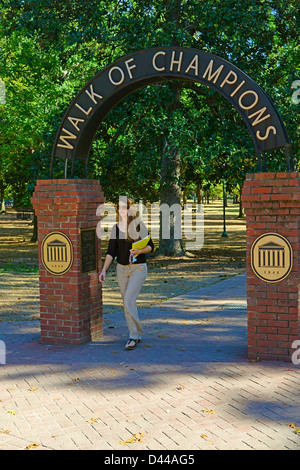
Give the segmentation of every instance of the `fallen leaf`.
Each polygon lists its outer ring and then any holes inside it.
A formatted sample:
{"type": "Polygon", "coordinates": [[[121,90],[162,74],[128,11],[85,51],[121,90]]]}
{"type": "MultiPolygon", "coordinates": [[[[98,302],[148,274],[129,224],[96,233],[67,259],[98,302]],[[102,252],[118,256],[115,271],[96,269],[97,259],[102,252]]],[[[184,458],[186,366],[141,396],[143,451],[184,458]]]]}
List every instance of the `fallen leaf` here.
{"type": "Polygon", "coordinates": [[[74,382],[82,380],[78,377],[76,378],[74,378],[73,381],[74,382]]]}
{"type": "Polygon", "coordinates": [[[8,410],[8,412],[7,413],[11,415],[15,415],[16,413],[16,412],[12,410],[8,410]]]}
{"type": "Polygon", "coordinates": [[[34,387],[27,389],[30,391],[34,391],[38,390],[38,387],[34,387]]]}
{"type": "Polygon", "coordinates": [[[211,441],[206,440],[207,436],[206,434],[202,434],[201,437],[201,438],[205,439],[206,443],[212,445],[213,445],[211,441]]]}
{"type": "Polygon", "coordinates": [[[5,434],[10,434],[11,431],[9,430],[1,430],[0,433],[5,434]]]}
{"type": "Polygon", "coordinates": [[[212,409],[203,409],[205,410],[201,410],[204,412],[213,414],[217,412],[216,411],[212,409]]]}
{"type": "Polygon", "coordinates": [[[152,348],[152,345],[148,344],[145,344],[144,347],[147,348],[152,348]]]}
{"type": "Polygon", "coordinates": [[[33,443],[28,445],[27,444],[26,449],[32,450],[30,449],[34,449],[38,447],[39,447],[40,444],[36,443],[33,443]]]}
{"type": "Polygon", "coordinates": [[[142,441],[143,433],[140,432],[138,436],[138,434],[133,434],[133,437],[129,439],[128,439],[125,441],[120,441],[120,444],[125,445],[129,443],[133,443],[140,442],[142,441]]]}
{"type": "Polygon", "coordinates": [[[90,418],[92,419],[85,421],[91,424],[93,424],[97,423],[100,418],[92,418],[94,417],[90,418]]]}
{"type": "Polygon", "coordinates": [[[295,429],[300,427],[295,423],[291,422],[293,423],[287,423],[287,426],[292,428],[295,429]]]}
{"type": "Polygon", "coordinates": [[[178,386],[174,389],[171,390],[173,391],[180,390],[184,389],[184,386],[180,385],[178,386]]]}

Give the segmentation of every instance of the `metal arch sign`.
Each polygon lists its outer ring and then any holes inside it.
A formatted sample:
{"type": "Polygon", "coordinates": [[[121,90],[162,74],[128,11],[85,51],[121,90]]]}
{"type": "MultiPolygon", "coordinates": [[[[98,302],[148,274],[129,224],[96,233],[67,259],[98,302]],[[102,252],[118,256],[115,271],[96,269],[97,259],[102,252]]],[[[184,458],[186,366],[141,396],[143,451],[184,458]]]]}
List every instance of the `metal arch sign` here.
{"type": "Polygon", "coordinates": [[[53,149],[51,167],[51,175],[53,171],[53,162],[55,158],[67,159],[72,161],[72,175],[74,170],[74,164],[76,160],[82,160],[87,163],[92,142],[99,126],[111,109],[127,96],[137,90],[153,83],[174,80],[192,81],[207,85],[217,91],[233,104],[244,120],[252,136],[258,157],[262,153],[284,147],[287,155],[290,145],[290,141],[283,122],[278,112],[265,92],[249,77],[239,69],[227,61],[215,55],[195,49],[180,47],[161,47],[163,48],[147,49],[133,53],[119,59],[96,74],[83,88],[70,105],[59,127],[53,149]]]}

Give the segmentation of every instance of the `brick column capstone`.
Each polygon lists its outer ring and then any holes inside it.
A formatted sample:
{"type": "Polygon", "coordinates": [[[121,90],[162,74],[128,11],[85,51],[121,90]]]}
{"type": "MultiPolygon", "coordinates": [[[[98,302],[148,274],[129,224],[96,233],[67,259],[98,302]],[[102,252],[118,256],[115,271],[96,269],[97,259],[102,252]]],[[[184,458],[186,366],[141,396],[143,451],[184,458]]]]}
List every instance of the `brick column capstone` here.
{"type": "Polygon", "coordinates": [[[299,261],[300,221],[300,172],[278,172],[276,173],[266,173],[248,174],[244,185],[242,199],[246,217],[247,284],[248,338],[248,357],[251,359],[287,361],[291,361],[291,356],[294,351],[292,344],[295,340],[299,340],[299,275],[300,265],[299,261]],[[279,282],[269,283],[257,277],[251,266],[251,246],[259,236],[271,232],[280,234],[288,240],[292,247],[293,253],[293,268],[287,277],[279,282]]]}
{"type": "Polygon", "coordinates": [[[42,343],[57,344],[68,344],[77,345],[92,340],[98,340],[103,334],[102,299],[101,286],[98,279],[101,260],[101,240],[96,239],[97,268],[95,272],[83,273],[81,265],[81,230],[96,227],[100,220],[96,217],[97,206],[105,200],[99,181],[83,179],[54,179],[52,180],[38,180],[32,199],[32,202],[38,221],[39,272],[40,290],[40,307],[41,339],[42,343]],[[44,239],[50,232],[63,232],[70,240],[73,247],[73,262],[71,268],[62,275],[55,275],[48,271],[42,263],[41,248],[44,239]]]}

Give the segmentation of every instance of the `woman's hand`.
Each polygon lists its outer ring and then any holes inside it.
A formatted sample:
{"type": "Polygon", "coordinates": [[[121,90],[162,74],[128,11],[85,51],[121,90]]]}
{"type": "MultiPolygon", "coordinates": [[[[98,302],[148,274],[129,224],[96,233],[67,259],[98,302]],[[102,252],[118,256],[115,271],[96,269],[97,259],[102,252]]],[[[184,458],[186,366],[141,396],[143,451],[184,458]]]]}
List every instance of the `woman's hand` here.
{"type": "Polygon", "coordinates": [[[104,282],[106,277],[106,271],[104,270],[103,269],[99,276],[99,280],[100,282],[104,282]]]}
{"type": "Polygon", "coordinates": [[[131,249],[130,252],[134,257],[136,257],[143,252],[141,251],[143,250],[135,249],[131,249]]]}

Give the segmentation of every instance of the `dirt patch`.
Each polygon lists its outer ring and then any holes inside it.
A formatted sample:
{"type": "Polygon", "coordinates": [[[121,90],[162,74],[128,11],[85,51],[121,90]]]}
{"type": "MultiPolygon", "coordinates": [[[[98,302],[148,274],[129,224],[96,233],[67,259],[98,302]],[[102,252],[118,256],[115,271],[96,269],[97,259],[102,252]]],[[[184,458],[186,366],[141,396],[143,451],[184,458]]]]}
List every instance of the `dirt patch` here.
{"type": "MultiPolygon", "coordinates": [[[[205,206],[204,219],[204,245],[202,249],[180,258],[171,258],[159,256],[154,253],[147,259],[148,269],[148,276],[138,299],[138,306],[145,307],[165,301],[165,300],[214,283],[245,271],[246,242],[245,233],[245,220],[237,218],[238,212],[238,206],[229,202],[226,212],[226,230],[228,238],[222,237],[223,231],[222,201],[216,201],[205,206]]],[[[32,221],[16,219],[16,213],[11,211],[4,215],[0,215],[0,321],[16,321],[37,319],[39,315],[38,249],[36,244],[30,242],[33,229],[32,221]]],[[[114,265],[108,271],[107,280],[103,286],[103,292],[104,314],[108,314],[122,308],[121,300],[114,265]]],[[[103,242],[102,252],[106,252],[107,243],[103,242]]],[[[158,247],[158,240],[154,240],[155,247],[158,247]]]]}

